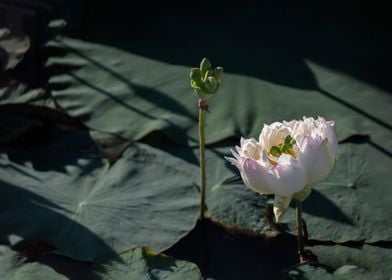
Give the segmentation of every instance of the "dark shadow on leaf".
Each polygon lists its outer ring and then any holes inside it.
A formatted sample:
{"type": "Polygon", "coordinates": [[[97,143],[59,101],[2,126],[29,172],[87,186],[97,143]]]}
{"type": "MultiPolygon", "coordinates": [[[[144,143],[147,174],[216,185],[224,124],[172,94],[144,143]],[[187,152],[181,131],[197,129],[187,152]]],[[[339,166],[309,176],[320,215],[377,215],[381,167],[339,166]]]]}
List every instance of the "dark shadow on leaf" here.
{"type": "Polygon", "coordinates": [[[320,217],[339,222],[343,224],[354,225],[353,221],[338,208],[334,203],[334,202],[329,199],[318,191],[313,189],[311,194],[303,203],[303,211],[311,215],[320,217]]]}
{"type": "MultiPolygon", "coordinates": [[[[65,276],[70,280],[89,280],[98,279],[94,275],[93,270],[96,264],[92,262],[85,262],[77,261],[73,259],[63,256],[55,254],[38,254],[40,255],[30,256],[28,261],[34,261],[49,266],[57,272],[65,276]]],[[[118,259],[115,261],[119,261],[119,257],[118,259]]]]}
{"type": "Polygon", "coordinates": [[[8,54],[4,49],[0,47],[0,73],[4,74],[3,73],[3,72],[6,67],[8,63],[8,54]]]}
{"type": "MultiPolygon", "coordinates": [[[[20,165],[31,164],[34,170],[41,171],[48,171],[67,172],[65,168],[69,165],[79,166],[78,160],[82,158],[87,159],[94,159],[98,158],[98,150],[94,142],[85,130],[73,130],[71,134],[67,129],[58,129],[46,127],[46,138],[43,143],[28,148],[30,149],[13,149],[7,151],[7,155],[10,161],[14,162],[20,165]],[[45,149],[43,149],[43,145],[47,145],[45,149]],[[54,155],[52,157],[47,155],[54,155]]],[[[92,162],[80,169],[86,174],[95,168],[96,168],[96,163],[92,162]]]]}
{"type": "MultiPolygon", "coordinates": [[[[197,156],[196,156],[194,152],[194,148],[187,146],[179,146],[175,143],[165,134],[160,131],[153,131],[153,132],[145,136],[140,141],[156,148],[163,150],[168,153],[174,156],[182,159],[192,164],[197,165],[199,164],[199,160],[197,156]]],[[[177,136],[179,135],[174,135],[177,136]]]]}
{"type": "Polygon", "coordinates": [[[338,143],[355,143],[362,144],[366,143],[370,145],[376,149],[380,152],[386,155],[391,158],[392,158],[392,152],[382,147],[376,143],[374,143],[369,135],[354,135],[342,141],[338,143]]]}
{"type": "Polygon", "coordinates": [[[76,131],[85,129],[85,127],[80,121],[73,119],[59,111],[44,107],[22,103],[20,104],[8,104],[0,105],[0,151],[22,151],[28,148],[47,145],[50,144],[53,139],[53,135],[54,127],[59,126],[63,126],[76,128],[76,131]]]}
{"type": "Polygon", "coordinates": [[[165,253],[178,259],[182,259],[196,263],[202,270],[204,277],[209,277],[213,279],[236,280],[241,279],[250,280],[263,278],[268,279],[280,279],[282,271],[297,263],[298,262],[296,238],[290,235],[284,234],[272,239],[257,235],[239,231],[227,229],[206,219],[204,232],[200,223],[184,238],[165,253]],[[203,232],[208,238],[207,242],[208,248],[208,264],[205,258],[205,249],[202,237],[203,232]]]}

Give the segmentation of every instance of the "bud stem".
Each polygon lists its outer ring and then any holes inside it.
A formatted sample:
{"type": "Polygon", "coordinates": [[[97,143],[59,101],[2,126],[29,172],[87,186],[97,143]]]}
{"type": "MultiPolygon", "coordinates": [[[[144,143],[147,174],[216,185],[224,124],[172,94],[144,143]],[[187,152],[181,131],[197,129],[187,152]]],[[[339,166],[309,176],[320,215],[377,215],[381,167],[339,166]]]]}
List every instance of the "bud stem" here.
{"type": "Polygon", "coordinates": [[[296,208],[296,223],[297,233],[298,247],[298,251],[300,259],[300,263],[304,263],[305,261],[304,241],[303,234],[302,215],[302,203],[300,200],[296,199],[295,198],[296,208]]]}
{"type": "Polygon", "coordinates": [[[199,99],[197,105],[198,108],[200,109],[200,108],[204,110],[205,111],[209,112],[209,109],[208,104],[206,100],[199,99]]]}
{"type": "Polygon", "coordinates": [[[205,220],[204,219],[205,209],[206,208],[205,203],[206,181],[206,174],[205,169],[206,171],[205,162],[205,136],[204,125],[205,109],[200,106],[199,107],[199,136],[200,168],[200,214],[199,216],[201,221],[205,220]]]}

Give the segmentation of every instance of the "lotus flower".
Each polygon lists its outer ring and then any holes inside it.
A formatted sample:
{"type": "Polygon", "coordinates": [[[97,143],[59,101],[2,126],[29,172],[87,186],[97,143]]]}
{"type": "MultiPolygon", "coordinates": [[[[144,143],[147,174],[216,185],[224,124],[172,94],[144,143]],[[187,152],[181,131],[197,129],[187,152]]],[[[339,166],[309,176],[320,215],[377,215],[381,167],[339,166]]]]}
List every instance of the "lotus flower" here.
{"type": "MultiPolygon", "coordinates": [[[[237,167],[246,186],[261,194],[276,194],[274,211],[277,219],[279,221],[294,195],[306,193],[310,193],[311,185],[324,179],[331,171],[335,163],[337,144],[333,121],[327,121],[321,117],[317,119],[303,117],[303,120],[293,120],[289,122],[276,122],[269,125],[264,125],[258,141],[254,138],[248,139],[241,138],[240,147],[236,146],[235,151],[231,150],[234,158],[226,157],[227,160],[237,167]]],[[[302,195],[302,199],[307,198],[302,195]]]]}

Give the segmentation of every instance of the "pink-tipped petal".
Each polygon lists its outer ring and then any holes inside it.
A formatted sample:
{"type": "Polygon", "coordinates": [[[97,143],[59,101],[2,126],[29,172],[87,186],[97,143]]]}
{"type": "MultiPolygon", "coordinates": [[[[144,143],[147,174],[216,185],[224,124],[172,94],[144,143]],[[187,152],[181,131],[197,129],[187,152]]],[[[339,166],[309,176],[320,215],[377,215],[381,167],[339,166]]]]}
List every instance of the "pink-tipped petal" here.
{"type": "Polygon", "coordinates": [[[255,191],[262,194],[268,194],[273,193],[269,187],[267,185],[266,178],[267,174],[267,170],[256,161],[252,159],[249,158],[244,160],[242,164],[242,170],[241,175],[244,182],[246,186],[255,191]]]}
{"type": "MultiPolygon", "coordinates": [[[[242,157],[241,158],[240,150],[239,152],[236,148],[236,151],[235,151],[232,149],[230,149],[231,152],[235,158],[239,161],[240,161],[242,157]]],[[[237,148],[237,146],[235,147],[237,148]]]]}
{"type": "Polygon", "coordinates": [[[241,167],[240,163],[237,159],[229,157],[227,157],[225,156],[224,158],[233,165],[237,167],[237,170],[238,168],[241,172],[241,167]]]}
{"type": "Polygon", "coordinates": [[[295,193],[301,191],[305,187],[306,183],[306,178],[305,173],[302,167],[300,166],[294,160],[289,164],[279,164],[273,168],[271,170],[268,174],[267,179],[267,184],[272,191],[276,194],[282,196],[289,196],[295,193]]]}
{"type": "Polygon", "coordinates": [[[305,137],[303,142],[301,143],[300,152],[298,156],[298,160],[306,172],[307,178],[307,184],[313,184],[322,180],[329,174],[333,167],[335,162],[335,154],[332,150],[332,148],[327,139],[322,140],[309,137],[305,137]]]}

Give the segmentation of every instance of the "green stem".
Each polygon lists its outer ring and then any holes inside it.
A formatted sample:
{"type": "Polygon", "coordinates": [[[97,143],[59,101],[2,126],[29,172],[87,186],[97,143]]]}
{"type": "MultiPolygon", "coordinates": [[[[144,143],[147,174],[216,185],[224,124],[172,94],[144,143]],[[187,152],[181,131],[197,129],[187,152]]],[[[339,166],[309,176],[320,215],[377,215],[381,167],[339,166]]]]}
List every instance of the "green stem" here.
{"type": "Polygon", "coordinates": [[[206,174],[205,169],[206,171],[205,162],[205,139],[204,122],[205,112],[203,108],[199,108],[199,138],[200,160],[200,212],[200,220],[204,220],[205,208],[205,202],[206,182],[206,174]]]}
{"type": "Polygon", "coordinates": [[[296,223],[297,233],[298,245],[298,249],[300,257],[300,263],[303,263],[304,261],[304,241],[303,234],[302,215],[302,202],[299,200],[295,199],[296,205],[296,223]]]}

